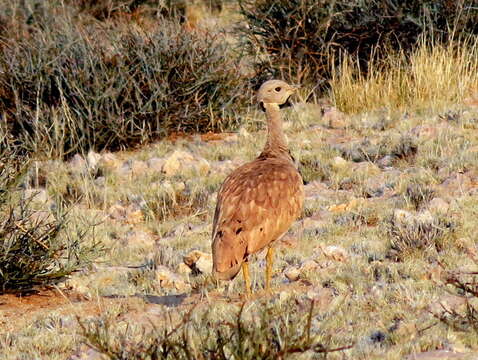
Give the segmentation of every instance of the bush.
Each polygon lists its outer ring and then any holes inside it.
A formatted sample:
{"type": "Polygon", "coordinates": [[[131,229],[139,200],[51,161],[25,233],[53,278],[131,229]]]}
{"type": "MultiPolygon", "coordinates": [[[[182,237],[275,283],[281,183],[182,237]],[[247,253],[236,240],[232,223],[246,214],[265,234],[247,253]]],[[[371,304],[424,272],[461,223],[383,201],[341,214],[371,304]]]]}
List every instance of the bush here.
{"type": "MultiPolygon", "coordinates": [[[[461,271],[448,271],[447,275],[443,281],[443,284],[455,294],[463,299],[465,304],[465,309],[461,310],[443,306],[443,312],[440,314],[434,314],[434,316],[447,325],[457,331],[464,332],[469,332],[476,337],[478,334],[478,308],[477,304],[478,296],[478,271],[469,271],[471,272],[461,271]]],[[[471,261],[473,264],[475,269],[477,269],[478,262],[476,258],[472,257],[471,261]]]]}
{"type": "Polygon", "coordinates": [[[400,259],[404,255],[416,251],[424,251],[429,250],[438,251],[442,251],[446,244],[456,229],[458,225],[443,216],[434,216],[428,212],[413,214],[403,211],[397,210],[394,215],[385,220],[384,229],[390,240],[390,244],[391,254],[400,259]]]}
{"type": "Polygon", "coordinates": [[[248,306],[244,303],[239,311],[231,316],[214,316],[213,311],[207,312],[201,316],[194,318],[193,307],[188,314],[173,314],[164,313],[164,319],[160,319],[161,324],[153,324],[154,330],[136,329],[132,326],[126,327],[113,323],[114,318],[108,317],[90,322],[80,322],[86,342],[100,352],[115,360],[130,359],[271,359],[285,359],[305,353],[310,356],[321,354],[349,349],[352,345],[334,349],[329,349],[320,342],[321,338],[327,339],[331,337],[315,327],[319,321],[314,313],[313,301],[308,312],[301,309],[294,301],[290,301],[283,307],[260,303],[260,308],[248,306]],[[179,317],[183,321],[176,321],[179,317]]]}
{"type": "Polygon", "coordinates": [[[447,40],[452,35],[478,34],[478,7],[470,5],[466,1],[396,0],[341,0],[337,1],[319,0],[241,0],[241,9],[248,26],[242,30],[245,34],[253,55],[258,50],[269,55],[268,61],[259,63],[257,67],[297,79],[300,82],[309,82],[315,84],[318,80],[330,78],[330,57],[336,61],[336,65],[340,62],[341,54],[345,53],[357,60],[365,67],[370,58],[383,56],[390,49],[407,51],[413,48],[422,34],[429,33],[436,39],[447,40]]]}
{"type": "Polygon", "coordinates": [[[436,192],[431,188],[422,184],[418,183],[412,183],[407,186],[404,195],[405,200],[414,206],[415,210],[419,210],[420,208],[424,206],[432,200],[436,192]]]}
{"type": "MultiPolygon", "coordinates": [[[[4,113],[12,135],[39,149],[48,149],[53,155],[62,156],[92,148],[97,150],[127,147],[155,139],[172,131],[205,131],[221,129],[234,123],[236,113],[248,99],[235,57],[231,56],[226,44],[220,35],[187,31],[179,24],[171,20],[158,19],[155,26],[146,31],[120,22],[90,25],[82,24],[69,8],[58,9],[43,3],[43,15],[27,30],[33,35],[13,40],[1,37],[4,46],[0,61],[0,113],[4,113]]],[[[22,18],[11,17],[9,21],[22,23],[22,18]]]]}
{"type": "Polygon", "coordinates": [[[17,148],[12,147],[4,137],[0,142],[0,245],[0,293],[9,292],[26,291],[35,287],[55,284],[65,279],[68,275],[91,262],[97,254],[99,249],[98,245],[94,243],[88,246],[82,243],[87,234],[86,230],[67,228],[68,222],[66,212],[58,210],[55,215],[45,212],[38,212],[33,209],[31,198],[18,197],[18,185],[26,168],[25,162],[26,158],[17,148]]]}
{"type": "Polygon", "coordinates": [[[417,138],[405,134],[398,137],[383,137],[377,144],[373,144],[367,139],[360,142],[349,144],[344,146],[340,145],[334,148],[339,151],[344,158],[356,162],[360,162],[367,161],[376,163],[381,159],[387,156],[394,160],[400,159],[407,160],[412,160],[418,151],[417,138]]]}

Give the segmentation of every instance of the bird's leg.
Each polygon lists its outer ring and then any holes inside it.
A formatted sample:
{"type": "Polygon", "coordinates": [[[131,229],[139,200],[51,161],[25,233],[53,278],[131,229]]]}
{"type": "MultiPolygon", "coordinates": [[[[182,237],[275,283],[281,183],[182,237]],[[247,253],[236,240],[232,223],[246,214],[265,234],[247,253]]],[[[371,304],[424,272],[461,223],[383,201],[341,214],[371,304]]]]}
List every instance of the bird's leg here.
{"type": "Polygon", "coordinates": [[[266,282],[265,287],[267,292],[268,291],[270,290],[270,284],[272,276],[272,272],[274,256],[274,250],[272,246],[271,245],[268,249],[266,257],[266,282]]]}
{"type": "Polygon", "coordinates": [[[248,262],[246,261],[245,260],[242,264],[242,269],[245,282],[246,292],[247,295],[251,295],[251,284],[250,279],[248,262]]]}

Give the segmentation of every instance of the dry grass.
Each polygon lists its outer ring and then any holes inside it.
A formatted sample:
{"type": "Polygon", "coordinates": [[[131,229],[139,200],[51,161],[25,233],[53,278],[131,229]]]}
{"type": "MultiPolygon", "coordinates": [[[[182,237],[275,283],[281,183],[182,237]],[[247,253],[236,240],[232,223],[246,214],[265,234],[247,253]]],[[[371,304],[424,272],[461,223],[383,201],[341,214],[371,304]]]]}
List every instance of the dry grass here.
{"type": "Polygon", "coordinates": [[[349,113],[359,113],[383,108],[391,110],[409,111],[413,109],[424,109],[429,108],[442,109],[448,105],[461,102],[467,97],[474,94],[478,91],[478,41],[471,38],[443,45],[431,43],[425,39],[421,41],[420,45],[412,54],[396,53],[391,54],[384,60],[380,62],[371,62],[368,73],[363,72],[359,65],[346,57],[340,66],[333,69],[333,77],[330,82],[332,96],[337,106],[342,110],[349,113]]]}

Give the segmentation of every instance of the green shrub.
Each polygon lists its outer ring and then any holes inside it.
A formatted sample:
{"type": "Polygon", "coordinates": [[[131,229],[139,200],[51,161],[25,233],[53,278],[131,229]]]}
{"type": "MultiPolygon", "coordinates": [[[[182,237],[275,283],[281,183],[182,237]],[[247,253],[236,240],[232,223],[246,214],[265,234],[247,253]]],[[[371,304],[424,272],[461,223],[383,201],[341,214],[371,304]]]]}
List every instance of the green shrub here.
{"type": "Polygon", "coordinates": [[[248,98],[236,59],[230,52],[222,36],[188,31],[172,20],[158,19],[158,25],[146,30],[119,23],[88,25],[82,24],[69,9],[59,10],[53,6],[43,5],[43,15],[29,30],[33,35],[12,41],[0,37],[4,45],[0,58],[0,114],[4,114],[14,136],[40,150],[47,149],[51,155],[62,156],[91,148],[113,150],[152,140],[173,131],[205,131],[221,129],[234,123],[236,112],[242,108],[248,98]]]}
{"type": "Polygon", "coordinates": [[[454,35],[478,34],[478,7],[468,4],[471,2],[443,0],[436,1],[426,0],[340,0],[336,1],[322,0],[241,0],[241,9],[248,26],[242,30],[245,34],[253,55],[258,50],[270,57],[257,65],[261,70],[266,69],[276,74],[294,78],[301,82],[308,82],[315,85],[319,80],[330,77],[330,58],[339,63],[342,52],[359,60],[364,68],[371,58],[383,55],[390,49],[407,51],[413,48],[422,34],[429,33],[436,39],[447,39],[450,35],[449,29],[454,28],[454,35]]]}

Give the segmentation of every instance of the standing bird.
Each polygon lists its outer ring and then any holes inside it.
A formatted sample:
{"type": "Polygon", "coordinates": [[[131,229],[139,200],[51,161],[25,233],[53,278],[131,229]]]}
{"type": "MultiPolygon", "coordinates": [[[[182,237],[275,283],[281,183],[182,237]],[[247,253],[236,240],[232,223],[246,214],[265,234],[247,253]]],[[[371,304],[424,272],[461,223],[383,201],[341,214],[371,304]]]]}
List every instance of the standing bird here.
{"type": "Polygon", "coordinates": [[[268,131],[266,143],[262,152],[255,160],[239,167],[226,178],[219,191],[213,223],[212,240],[213,273],[217,279],[230,280],[236,276],[242,267],[247,294],[251,294],[251,287],[248,264],[248,256],[268,247],[266,271],[266,290],[270,289],[273,261],[273,252],[272,243],[286,233],[292,223],[301,213],[304,198],[303,181],[294,164],[288,149],[286,137],[283,132],[280,110],[280,106],[285,104],[297,89],[280,80],[270,80],[262,84],[257,94],[257,99],[266,114],[268,131]]]}

